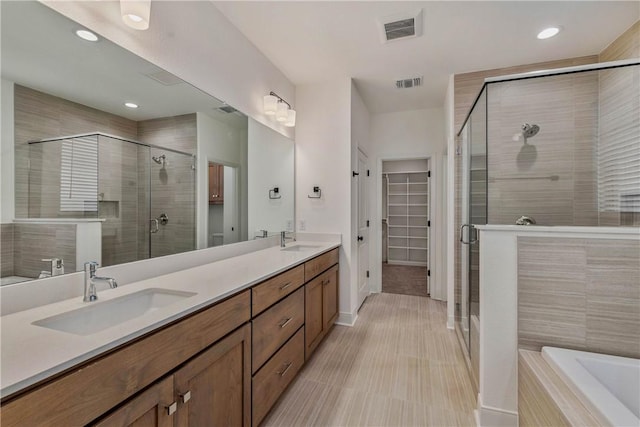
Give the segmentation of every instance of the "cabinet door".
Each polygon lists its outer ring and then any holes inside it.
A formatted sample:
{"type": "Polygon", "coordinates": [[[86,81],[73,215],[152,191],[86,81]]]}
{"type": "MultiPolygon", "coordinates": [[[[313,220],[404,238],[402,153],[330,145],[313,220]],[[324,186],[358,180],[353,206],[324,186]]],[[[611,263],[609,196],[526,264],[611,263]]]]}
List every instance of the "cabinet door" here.
{"type": "Polygon", "coordinates": [[[323,329],[326,334],[337,320],[339,309],[338,295],[339,291],[339,281],[338,266],[336,265],[322,275],[323,278],[322,282],[323,286],[323,329]]]}
{"type": "Polygon", "coordinates": [[[174,374],[178,404],[177,419],[177,426],[211,427],[218,426],[249,426],[251,418],[250,401],[251,397],[250,350],[250,326],[247,324],[217,343],[189,362],[174,374]]]}
{"type": "Polygon", "coordinates": [[[320,342],[323,336],[324,329],[323,314],[323,295],[324,287],[322,283],[323,276],[320,276],[305,284],[305,360],[307,360],[320,342]]]}
{"type": "Polygon", "coordinates": [[[145,391],[134,397],[119,407],[105,418],[92,425],[96,427],[124,426],[131,427],[170,427],[174,426],[174,414],[176,406],[173,398],[174,394],[174,387],[173,376],[169,376],[145,391]]]}
{"type": "Polygon", "coordinates": [[[208,175],[209,191],[208,195],[209,199],[209,203],[213,203],[216,199],[215,196],[217,193],[217,177],[216,173],[217,171],[215,165],[209,162],[208,171],[208,175]]]}
{"type": "Polygon", "coordinates": [[[224,166],[222,165],[216,165],[217,167],[218,183],[218,194],[217,203],[222,204],[224,203],[224,166]]]}

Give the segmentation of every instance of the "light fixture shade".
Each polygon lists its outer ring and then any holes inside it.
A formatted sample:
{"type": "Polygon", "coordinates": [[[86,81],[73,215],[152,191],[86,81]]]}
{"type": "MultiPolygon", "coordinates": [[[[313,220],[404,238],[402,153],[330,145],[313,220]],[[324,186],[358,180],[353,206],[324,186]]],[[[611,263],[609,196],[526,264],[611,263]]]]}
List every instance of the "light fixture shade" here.
{"type": "Polygon", "coordinates": [[[276,119],[279,122],[284,122],[287,120],[288,116],[288,107],[286,103],[282,102],[278,102],[277,106],[276,119]]]}
{"type": "Polygon", "coordinates": [[[264,113],[267,115],[275,115],[277,110],[278,98],[272,95],[266,95],[263,99],[263,105],[264,113]]]}
{"type": "Polygon", "coordinates": [[[288,112],[287,118],[284,124],[285,126],[289,127],[293,127],[295,126],[296,118],[296,111],[292,109],[289,109],[288,112]]]}
{"type": "Polygon", "coordinates": [[[132,28],[139,30],[145,30],[149,28],[151,0],[120,0],[121,15],[125,24],[132,28]]]}

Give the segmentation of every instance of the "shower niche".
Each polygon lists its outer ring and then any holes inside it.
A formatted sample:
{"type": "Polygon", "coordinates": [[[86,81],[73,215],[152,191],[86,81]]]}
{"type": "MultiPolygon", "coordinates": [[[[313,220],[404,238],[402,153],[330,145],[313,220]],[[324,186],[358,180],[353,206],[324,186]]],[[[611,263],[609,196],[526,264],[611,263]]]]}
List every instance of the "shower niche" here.
{"type": "Polygon", "coordinates": [[[195,157],[190,154],[101,133],[91,133],[29,142],[28,203],[28,217],[34,219],[97,220],[101,221],[101,264],[105,266],[187,251],[195,249],[195,157]]]}

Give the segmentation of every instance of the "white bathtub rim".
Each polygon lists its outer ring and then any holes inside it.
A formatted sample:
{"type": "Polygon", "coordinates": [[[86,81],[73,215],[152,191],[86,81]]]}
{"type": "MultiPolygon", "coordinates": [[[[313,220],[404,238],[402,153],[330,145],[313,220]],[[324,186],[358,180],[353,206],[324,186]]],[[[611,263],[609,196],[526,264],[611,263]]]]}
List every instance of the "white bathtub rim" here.
{"type": "Polygon", "coordinates": [[[578,357],[613,361],[620,363],[639,363],[638,359],[629,358],[554,347],[543,347],[541,352],[543,357],[556,373],[560,376],[579,399],[593,414],[598,420],[601,425],[608,426],[633,427],[640,425],[640,419],[615,396],[577,360],[578,357]]]}

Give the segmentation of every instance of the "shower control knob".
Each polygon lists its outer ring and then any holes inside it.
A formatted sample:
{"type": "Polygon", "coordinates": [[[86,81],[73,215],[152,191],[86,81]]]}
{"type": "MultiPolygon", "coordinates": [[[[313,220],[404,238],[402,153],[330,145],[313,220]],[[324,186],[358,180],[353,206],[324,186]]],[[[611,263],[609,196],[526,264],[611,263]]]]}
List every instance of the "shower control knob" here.
{"type": "Polygon", "coordinates": [[[160,224],[162,225],[166,225],[169,221],[169,220],[168,216],[164,213],[162,213],[157,219],[160,224]]]}

